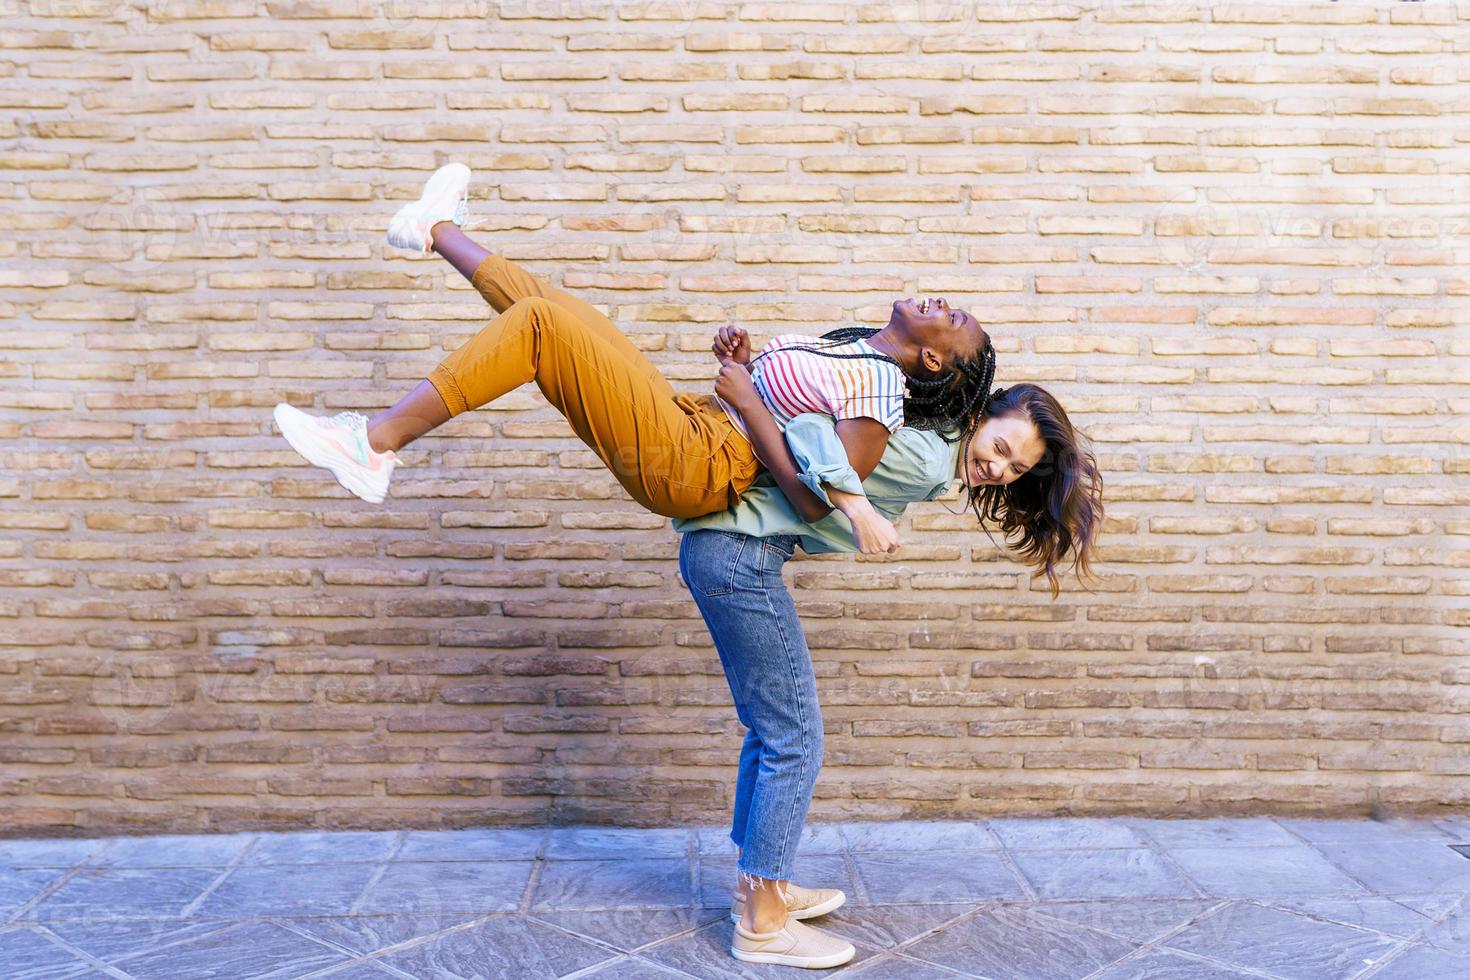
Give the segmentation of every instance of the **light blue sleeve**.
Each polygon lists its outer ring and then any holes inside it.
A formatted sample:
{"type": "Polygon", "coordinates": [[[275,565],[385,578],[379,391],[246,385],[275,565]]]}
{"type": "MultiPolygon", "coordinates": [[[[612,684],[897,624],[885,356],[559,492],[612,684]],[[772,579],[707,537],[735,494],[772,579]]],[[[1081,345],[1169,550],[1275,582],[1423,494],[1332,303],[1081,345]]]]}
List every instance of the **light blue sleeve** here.
{"type": "Polygon", "coordinates": [[[864,494],[862,482],[850,464],[845,448],[837,434],[835,420],[830,416],[817,413],[804,413],[797,416],[785,426],[784,435],[796,463],[800,480],[829,506],[834,506],[823,486],[824,482],[847,493],[864,494]]]}

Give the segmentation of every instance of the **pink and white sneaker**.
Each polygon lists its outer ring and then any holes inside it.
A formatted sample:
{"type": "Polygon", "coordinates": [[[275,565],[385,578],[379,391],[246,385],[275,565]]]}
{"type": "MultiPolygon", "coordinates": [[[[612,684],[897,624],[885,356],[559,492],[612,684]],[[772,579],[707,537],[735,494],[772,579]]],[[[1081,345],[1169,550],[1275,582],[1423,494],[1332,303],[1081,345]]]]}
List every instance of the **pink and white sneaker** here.
{"type": "Polygon", "coordinates": [[[391,220],[387,230],[387,240],[391,245],[426,255],[430,252],[431,241],[430,230],[435,223],[448,220],[456,225],[462,225],[466,215],[470,170],[465,164],[454,162],[439,168],[428,180],[419,199],[402,206],[391,220]]]}
{"type": "Polygon", "coordinates": [[[399,460],[393,451],[375,452],[368,443],[366,417],[356,411],[345,411],[331,417],[317,418],[285,403],[278,403],[274,409],[273,416],[282,434],[294,449],[309,462],[328,469],[342,486],[360,498],[379,504],[386,498],[390,475],[399,460]]]}

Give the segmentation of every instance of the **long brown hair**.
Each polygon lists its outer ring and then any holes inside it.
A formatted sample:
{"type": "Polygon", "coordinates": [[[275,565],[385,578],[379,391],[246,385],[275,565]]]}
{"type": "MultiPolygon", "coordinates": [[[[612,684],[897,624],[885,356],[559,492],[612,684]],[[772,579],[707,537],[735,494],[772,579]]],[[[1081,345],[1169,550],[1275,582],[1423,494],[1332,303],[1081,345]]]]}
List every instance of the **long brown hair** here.
{"type": "Polygon", "coordinates": [[[1054,600],[1059,593],[1057,569],[1071,552],[1072,566],[1080,578],[1094,577],[1089,564],[1103,517],[1102,478],[1084,435],[1075,429],[1061,405],[1048,391],[1034,384],[1022,383],[990,391],[988,403],[961,444],[960,453],[968,452],[969,437],[987,418],[1016,416],[1033,422],[1046,446],[1041,461],[1009,484],[970,487],[968,503],[989,537],[992,524],[1000,529],[1009,547],[1036,569],[1032,576],[1046,574],[1054,600]]]}

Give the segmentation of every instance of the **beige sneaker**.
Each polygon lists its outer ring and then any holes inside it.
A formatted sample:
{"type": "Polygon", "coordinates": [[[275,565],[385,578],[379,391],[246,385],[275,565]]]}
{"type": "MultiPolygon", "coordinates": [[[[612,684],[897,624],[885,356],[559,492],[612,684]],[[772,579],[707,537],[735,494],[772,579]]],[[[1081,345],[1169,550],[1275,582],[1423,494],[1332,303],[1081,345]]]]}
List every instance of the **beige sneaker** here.
{"type": "Polygon", "coordinates": [[[786,924],[781,929],[767,933],[748,932],[738,921],[734,925],[731,952],[734,957],[745,962],[766,963],[805,968],[828,968],[847,963],[855,954],[855,948],[849,942],[788,917],[786,924]]]}
{"type": "MultiPolygon", "coordinates": [[[[831,888],[811,889],[788,882],[784,894],[788,914],[794,919],[803,920],[829,913],[845,903],[845,893],[839,889],[831,888]]],[[[741,920],[745,911],[745,896],[738,887],[734,893],[731,911],[731,920],[737,922],[741,920]]]]}

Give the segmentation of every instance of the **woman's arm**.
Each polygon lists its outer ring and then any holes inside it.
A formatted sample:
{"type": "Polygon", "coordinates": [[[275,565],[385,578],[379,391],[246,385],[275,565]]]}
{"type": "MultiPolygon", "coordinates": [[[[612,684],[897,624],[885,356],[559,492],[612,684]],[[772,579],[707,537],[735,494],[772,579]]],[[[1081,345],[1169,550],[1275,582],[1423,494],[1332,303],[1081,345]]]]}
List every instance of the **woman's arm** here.
{"type": "MultiPolygon", "coordinates": [[[[741,414],[757,456],[769,471],[802,520],[810,523],[824,518],[832,507],[802,479],[802,471],[778,424],[754,388],[754,384],[742,365],[732,359],[724,359],[715,387],[716,393],[741,414]]],[[[830,487],[825,492],[828,498],[851,522],[855,540],[861,552],[867,554],[895,551],[899,543],[893,524],[874,508],[862,492],[861,483],[854,479],[853,493],[830,487]]],[[[881,454],[881,448],[866,468],[870,474],[881,454]]]]}
{"type": "Polygon", "coordinates": [[[832,508],[801,481],[797,464],[776,421],[758,395],[745,367],[732,359],[725,358],[714,388],[716,392],[741,414],[757,456],[769,472],[803,521],[810,522],[822,519],[832,508]]]}

